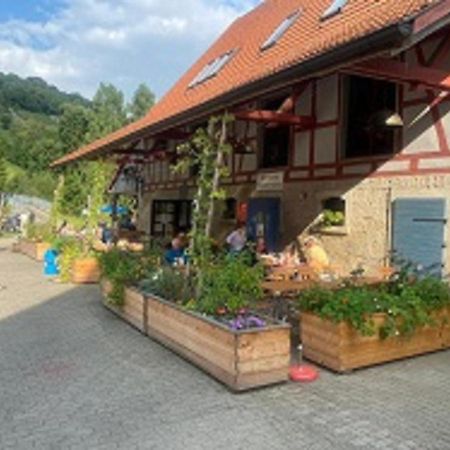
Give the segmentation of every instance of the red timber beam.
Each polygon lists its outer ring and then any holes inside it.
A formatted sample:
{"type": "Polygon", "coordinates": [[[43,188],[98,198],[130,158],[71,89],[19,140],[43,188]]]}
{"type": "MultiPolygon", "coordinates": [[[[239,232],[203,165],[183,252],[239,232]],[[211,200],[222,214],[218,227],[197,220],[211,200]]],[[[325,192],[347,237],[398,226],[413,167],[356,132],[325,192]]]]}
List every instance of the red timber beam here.
{"type": "Polygon", "coordinates": [[[310,116],[300,116],[292,114],[267,110],[256,110],[252,111],[239,111],[232,113],[238,120],[260,122],[269,124],[292,125],[308,128],[314,126],[315,122],[314,118],[310,116]]]}
{"type": "Polygon", "coordinates": [[[439,26],[439,22],[444,21],[449,18],[450,14],[450,0],[441,0],[438,4],[432,6],[432,7],[427,9],[414,20],[414,27],[413,31],[415,35],[416,34],[428,29],[429,28],[435,26],[439,26]]]}
{"type": "Polygon", "coordinates": [[[350,72],[373,77],[386,79],[392,81],[403,83],[409,83],[428,89],[432,89],[450,92],[450,73],[443,71],[419,65],[412,65],[396,60],[381,58],[371,60],[354,65],[349,70],[350,72]]]}

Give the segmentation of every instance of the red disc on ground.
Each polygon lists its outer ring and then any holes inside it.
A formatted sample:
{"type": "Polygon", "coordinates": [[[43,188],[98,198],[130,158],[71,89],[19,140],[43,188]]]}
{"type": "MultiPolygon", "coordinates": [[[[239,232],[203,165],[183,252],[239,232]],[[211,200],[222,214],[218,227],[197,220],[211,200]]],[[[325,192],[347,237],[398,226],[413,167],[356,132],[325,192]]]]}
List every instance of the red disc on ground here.
{"type": "Polygon", "coordinates": [[[292,366],[290,369],[290,379],[295,382],[312,382],[316,380],[319,376],[319,372],[314,367],[306,365],[299,365],[297,366],[292,366]]]}

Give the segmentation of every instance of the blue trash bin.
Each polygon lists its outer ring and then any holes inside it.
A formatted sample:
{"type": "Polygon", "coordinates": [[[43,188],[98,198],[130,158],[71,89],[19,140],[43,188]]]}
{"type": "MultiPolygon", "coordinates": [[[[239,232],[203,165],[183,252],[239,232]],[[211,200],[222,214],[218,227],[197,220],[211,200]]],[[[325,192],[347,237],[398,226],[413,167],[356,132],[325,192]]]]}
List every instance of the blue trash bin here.
{"type": "Polygon", "coordinates": [[[60,272],[58,261],[58,257],[59,255],[57,250],[53,249],[50,249],[45,252],[44,257],[44,275],[47,276],[57,276],[61,273],[60,272]]]}

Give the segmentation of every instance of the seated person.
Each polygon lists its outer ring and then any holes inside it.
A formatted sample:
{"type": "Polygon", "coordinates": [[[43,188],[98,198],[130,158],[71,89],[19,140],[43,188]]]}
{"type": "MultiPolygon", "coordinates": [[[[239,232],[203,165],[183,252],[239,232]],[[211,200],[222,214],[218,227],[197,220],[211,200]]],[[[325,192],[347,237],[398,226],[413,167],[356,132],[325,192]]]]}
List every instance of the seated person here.
{"type": "Polygon", "coordinates": [[[176,265],[181,261],[186,262],[186,255],[185,250],[182,244],[182,241],[178,237],[173,239],[171,243],[168,247],[164,255],[165,262],[170,265],[176,265]]]}
{"type": "Polygon", "coordinates": [[[326,271],[330,266],[330,262],[328,256],[320,243],[316,238],[312,237],[308,237],[304,242],[305,253],[308,265],[317,273],[322,273],[326,271]]]}
{"type": "Polygon", "coordinates": [[[247,239],[246,226],[245,224],[238,224],[235,230],[228,235],[226,239],[226,243],[228,244],[231,253],[239,253],[243,251],[247,243],[247,239]]]}

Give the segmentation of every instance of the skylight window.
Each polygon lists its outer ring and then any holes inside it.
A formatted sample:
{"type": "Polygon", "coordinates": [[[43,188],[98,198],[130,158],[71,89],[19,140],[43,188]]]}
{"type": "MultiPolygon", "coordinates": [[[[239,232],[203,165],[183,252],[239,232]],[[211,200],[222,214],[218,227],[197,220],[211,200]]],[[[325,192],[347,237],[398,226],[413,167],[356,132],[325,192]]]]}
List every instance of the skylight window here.
{"type": "Polygon", "coordinates": [[[209,79],[217,75],[222,69],[231,59],[234,55],[234,49],[220,56],[205,66],[191,82],[188,87],[191,88],[203,83],[209,79]]]}
{"type": "Polygon", "coordinates": [[[301,14],[300,9],[287,17],[277,28],[272,34],[263,44],[261,47],[261,51],[267,50],[278,42],[279,40],[288,30],[295,22],[301,14]]]}
{"type": "Polygon", "coordinates": [[[321,18],[321,20],[325,20],[330,18],[340,13],[343,8],[346,4],[348,0],[333,0],[332,4],[330,6],[323,14],[321,18]]]}

